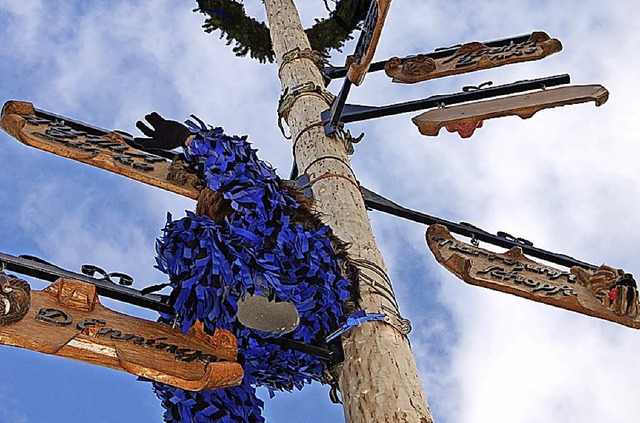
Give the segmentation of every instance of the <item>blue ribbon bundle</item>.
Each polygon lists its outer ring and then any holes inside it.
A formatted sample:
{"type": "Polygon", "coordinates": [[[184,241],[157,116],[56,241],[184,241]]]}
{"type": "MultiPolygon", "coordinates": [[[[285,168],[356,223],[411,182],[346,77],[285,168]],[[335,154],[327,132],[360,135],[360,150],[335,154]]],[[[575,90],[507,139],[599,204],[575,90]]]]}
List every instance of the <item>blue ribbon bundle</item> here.
{"type": "Polygon", "coordinates": [[[230,202],[233,212],[220,222],[187,211],[186,217],[174,221],[169,214],[162,238],[157,241],[157,268],[169,275],[173,288],[172,296],[179,323],[185,333],[198,319],[204,323],[205,330],[212,334],[216,327],[230,330],[239,340],[239,359],[245,371],[244,383],[238,387],[204,392],[190,392],[156,383],[154,389],[166,409],[165,421],[187,421],[262,422],[261,410],[264,404],[255,396],[255,387],[265,386],[273,397],[275,390],[301,389],[308,382],[321,380],[323,363],[311,355],[286,349],[268,342],[266,338],[278,335],[260,332],[240,325],[236,317],[238,299],[249,293],[257,293],[294,304],[300,316],[300,325],[291,335],[297,340],[320,343],[344,321],[342,303],[349,296],[349,281],[341,275],[336,254],[328,238],[329,227],[309,229],[291,221],[290,212],[300,207],[293,197],[280,187],[279,179],[272,167],[259,159],[245,138],[225,135],[221,128],[210,128],[194,116],[197,122],[187,122],[195,138],[185,150],[185,156],[204,176],[207,187],[219,193],[230,202]]]}

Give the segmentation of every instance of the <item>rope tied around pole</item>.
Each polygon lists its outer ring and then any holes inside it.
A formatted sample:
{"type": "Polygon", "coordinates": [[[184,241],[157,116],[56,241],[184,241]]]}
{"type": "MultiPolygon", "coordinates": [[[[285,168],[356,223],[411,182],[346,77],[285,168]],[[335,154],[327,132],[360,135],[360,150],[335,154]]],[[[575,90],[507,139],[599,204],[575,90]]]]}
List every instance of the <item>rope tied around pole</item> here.
{"type": "Polygon", "coordinates": [[[327,343],[330,342],[355,327],[363,323],[374,320],[381,321],[385,321],[385,315],[381,313],[373,313],[369,314],[364,310],[358,310],[348,316],[345,323],[339,328],[335,331],[328,335],[325,339],[327,343]]]}
{"type": "Polygon", "coordinates": [[[285,88],[279,100],[278,109],[278,125],[283,135],[287,139],[291,139],[291,136],[286,136],[282,124],[282,120],[288,123],[289,113],[298,99],[305,96],[315,96],[321,99],[330,107],[335,99],[334,95],[320,86],[311,81],[309,81],[291,88],[285,88]]]}
{"type": "Polygon", "coordinates": [[[315,165],[326,160],[334,160],[338,162],[343,165],[345,169],[349,170],[354,180],[357,180],[354,173],[349,164],[339,157],[334,156],[330,155],[324,155],[326,156],[321,156],[317,158],[307,165],[307,167],[300,174],[308,174],[310,168],[315,165]]]}
{"type": "Polygon", "coordinates": [[[327,173],[310,180],[310,181],[299,188],[302,190],[309,188],[318,181],[324,179],[330,178],[332,177],[341,178],[348,181],[353,185],[360,191],[360,187],[358,182],[353,180],[345,175],[334,173],[327,173]]]}
{"type": "Polygon", "coordinates": [[[278,72],[279,79],[281,77],[281,73],[284,67],[290,63],[296,60],[302,59],[309,60],[322,72],[324,69],[325,64],[323,55],[318,51],[307,48],[301,50],[299,47],[295,47],[295,48],[285,53],[282,58],[282,62],[279,67],[278,72]]]}
{"type": "Polygon", "coordinates": [[[385,313],[385,317],[384,321],[389,324],[395,329],[403,335],[406,336],[411,332],[412,328],[411,321],[405,318],[400,314],[399,309],[392,287],[391,280],[383,269],[375,263],[369,260],[362,258],[352,258],[349,262],[358,268],[358,278],[371,288],[372,291],[386,300],[394,307],[392,308],[382,305],[381,307],[385,313]],[[382,284],[362,271],[362,267],[372,271],[382,278],[387,285],[382,284]]]}
{"type": "Polygon", "coordinates": [[[302,136],[303,135],[312,129],[316,127],[321,127],[325,125],[325,124],[329,122],[329,119],[324,119],[326,120],[321,120],[308,125],[299,132],[296,136],[292,144],[292,150],[295,155],[295,149],[299,140],[302,136]]]}
{"type": "Polygon", "coordinates": [[[401,318],[390,308],[384,306],[382,307],[385,311],[393,313],[390,315],[383,313],[367,313],[366,310],[359,310],[349,315],[343,325],[335,331],[328,335],[325,339],[327,343],[335,339],[363,323],[371,321],[381,321],[391,325],[395,329],[399,331],[403,336],[407,336],[411,329],[411,322],[407,319],[401,318]]]}
{"type": "MultiPolygon", "coordinates": [[[[353,144],[360,142],[364,137],[365,133],[361,133],[358,137],[353,137],[350,130],[344,131],[343,124],[341,123],[332,136],[337,138],[343,142],[347,155],[351,155],[355,152],[353,144]]],[[[324,119],[308,125],[297,134],[292,144],[292,150],[295,155],[295,149],[300,138],[307,132],[316,127],[324,126],[330,122],[330,119],[324,119]]]]}

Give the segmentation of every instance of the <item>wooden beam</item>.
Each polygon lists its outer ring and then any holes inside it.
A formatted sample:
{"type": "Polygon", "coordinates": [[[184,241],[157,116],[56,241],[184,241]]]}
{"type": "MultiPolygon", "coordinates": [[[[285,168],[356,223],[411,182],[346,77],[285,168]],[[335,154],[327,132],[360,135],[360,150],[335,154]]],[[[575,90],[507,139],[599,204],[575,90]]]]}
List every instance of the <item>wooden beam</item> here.
{"type": "MultiPolygon", "coordinates": [[[[30,291],[30,304],[27,313],[20,312],[19,320],[4,318],[14,311],[3,309],[3,324],[0,328],[0,344],[14,346],[123,371],[159,382],[192,391],[225,388],[239,385],[243,377],[243,369],[237,362],[237,340],[229,331],[219,329],[211,336],[206,334],[199,323],[186,334],[165,324],[149,321],[119,313],[106,308],[99,301],[95,286],[82,282],[61,278],[42,291],[30,291]]],[[[11,288],[16,292],[23,286],[13,283],[11,288]]],[[[4,288],[0,293],[0,299],[4,299],[7,294],[4,288]]],[[[1,275],[12,280],[21,280],[1,275]]]]}
{"type": "Polygon", "coordinates": [[[433,225],[428,228],[426,235],[427,244],[438,262],[457,277],[466,283],[507,293],[528,299],[623,325],[640,330],[640,320],[637,287],[632,277],[621,270],[604,265],[595,270],[581,268],[576,266],[566,270],[557,269],[545,264],[535,262],[524,255],[520,247],[514,247],[503,253],[493,252],[455,239],[443,225],[433,225]]]}
{"type": "Polygon", "coordinates": [[[570,86],[544,90],[535,92],[476,102],[430,110],[411,119],[419,129],[420,133],[427,136],[436,136],[442,127],[449,127],[460,132],[463,138],[471,136],[476,127],[486,120],[496,118],[517,115],[524,119],[531,117],[540,110],[568,105],[578,104],[593,101],[598,107],[607,101],[609,93],[602,85],[584,85],[580,86],[570,86]]]}
{"type": "Polygon", "coordinates": [[[480,42],[470,42],[459,47],[455,53],[442,57],[431,58],[435,55],[421,54],[404,58],[393,57],[388,60],[384,66],[385,72],[394,82],[410,84],[448,76],[462,74],[506,65],[543,59],[562,50],[562,43],[544,32],[533,32],[528,40],[517,43],[512,43],[500,46],[489,46],[480,42]]]}
{"type": "Polygon", "coordinates": [[[196,185],[200,180],[195,174],[190,175],[184,171],[184,166],[179,166],[180,159],[170,160],[135,148],[128,144],[118,132],[110,131],[98,135],[75,128],[71,125],[38,116],[33,104],[21,101],[9,101],[4,104],[1,115],[1,128],[25,145],[96,167],[163,189],[194,199],[198,198],[200,191],[196,185]]]}
{"type": "Polygon", "coordinates": [[[392,0],[373,0],[364,23],[361,35],[356,46],[356,50],[353,55],[348,56],[345,66],[347,69],[347,77],[351,83],[358,85],[362,84],[372,62],[390,6],[392,0]]]}

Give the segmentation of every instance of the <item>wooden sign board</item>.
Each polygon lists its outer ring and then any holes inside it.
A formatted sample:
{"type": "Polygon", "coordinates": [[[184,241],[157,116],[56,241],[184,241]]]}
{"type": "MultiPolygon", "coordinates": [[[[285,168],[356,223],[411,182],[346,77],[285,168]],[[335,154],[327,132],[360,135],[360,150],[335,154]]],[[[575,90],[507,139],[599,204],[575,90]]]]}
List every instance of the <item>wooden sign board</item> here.
{"type": "Polygon", "coordinates": [[[37,116],[32,103],[17,101],[7,101],[3,107],[1,117],[1,128],[15,138],[26,145],[119,174],[132,179],[194,199],[198,198],[200,190],[196,186],[199,179],[194,175],[185,175],[183,168],[162,157],[138,150],[126,144],[118,133],[112,132],[102,136],[91,135],[84,131],[75,129],[63,121],[53,121],[37,116]]]}
{"type": "Polygon", "coordinates": [[[347,69],[347,77],[349,81],[356,85],[361,85],[368,71],[374,56],[382,30],[391,2],[391,0],[373,0],[364,23],[363,22],[361,35],[356,46],[355,53],[347,57],[347,61],[345,66],[347,69]]]}
{"type": "MultiPolygon", "coordinates": [[[[4,325],[0,326],[0,344],[15,346],[119,370],[190,391],[206,390],[238,386],[243,379],[243,369],[237,362],[237,342],[233,334],[225,330],[216,330],[213,336],[205,335],[201,325],[195,325],[187,335],[164,324],[153,322],[112,311],[101,305],[93,285],[61,278],[42,291],[31,291],[29,309],[20,319],[4,319],[4,325]]],[[[17,290],[22,288],[14,283],[13,289],[17,290]]],[[[3,308],[5,314],[14,312],[3,308]]]]}
{"type": "Polygon", "coordinates": [[[440,58],[435,58],[422,54],[401,59],[397,57],[390,58],[385,65],[385,71],[387,76],[391,77],[393,82],[410,84],[438,78],[502,66],[517,63],[539,60],[558,52],[562,50],[562,45],[560,41],[550,37],[544,32],[533,32],[526,42],[508,44],[500,47],[490,47],[480,42],[473,42],[462,45],[454,54],[440,58]]]}
{"type": "Polygon", "coordinates": [[[574,267],[569,271],[563,271],[532,261],[524,255],[520,247],[515,247],[504,253],[495,253],[460,241],[454,238],[443,225],[433,225],[428,228],[426,235],[428,245],[438,262],[460,279],[470,284],[508,293],[535,301],[574,311],[586,315],[603,319],[633,328],[640,329],[640,316],[638,316],[638,296],[637,287],[620,284],[624,272],[604,266],[594,272],[589,270],[574,267]]]}
{"type": "Polygon", "coordinates": [[[584,85],[580,86],[569,86],[481,101],[430,110],[411,119],[423,135],[436,137],[443,126],[448,128],[451,132],[456,131],[464,138],[470,137],[477,128],[482,126],[482,122],[488,119],[517,115],[524,119],[531,117],[540,110],[568,105],[578,104],[593,101],[598,107],[607,101],[609,93],[602,85],[584,85]]]}

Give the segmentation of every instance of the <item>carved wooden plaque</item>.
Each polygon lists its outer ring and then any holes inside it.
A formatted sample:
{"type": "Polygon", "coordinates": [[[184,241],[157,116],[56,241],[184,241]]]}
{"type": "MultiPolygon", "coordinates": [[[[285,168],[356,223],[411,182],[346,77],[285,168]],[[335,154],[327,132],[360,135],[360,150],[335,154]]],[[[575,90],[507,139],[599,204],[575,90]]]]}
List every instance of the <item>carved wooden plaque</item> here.
{"type": "Polygon", "coordinates": [[[134,148],[126,144],[118,133],[112,132],[103,136],[95,136],[69,126],[63,121],[53,121],[37,116],[32,103],[17,101],[8,101],[3,105],[1,127],[9,134],[26,145],[119,174],[126,177],[194,199],[198,198],[199,190],[186,181],[179,181],[171,176],[172,162],[166,159],[134,148]]]}
{"type": "Polygon", "coordinates": [[[594,272],[589,270],[574,267],[569,271],[563,271],[532,261],[524,255],[520,247],[515,247],[504,253],[495,253],[460,241],[454,238],[443,225],[433,225],[428,228],[426,235],[428,245],[438,262],[460,279],[470,284],[508,293],[539,302],[574,311],[586,315],[603,319],[637,329],[640,328],[640,318],[638,314],[638,295],[635,283],[629,284],[625,282],[624,272],[604,266],[594,272]]]}
{"type": "Polygon", "coordinates": [[[447,127],[450,132],[456,131],[464,138],[471,136],[476,128],[481,127],[484,120],[495,118],[517,115],[524,119],[529,118],[540,110],[592,101],[599,106],[607,101],[609,93],[602,85],[584,85],[580,86],[569,86],[500,98],[474,102],[456,106],[446,107],[430,110],[411,119],[418,127],[421,134],[429,136],[437,136],[442,126],[447,127]]]}
{"type": "Polygon", "coordinates": [[[544,32],[533,32],[527,41],[519,43],[513,43],[499,47],[489,47],[480,42],[473,42],[462,45],[454,54],[440,58],[433,58],[424,54],[401,59],[397,57],[390,58],[385,65],[385,73],[395,82],[409,84],[447,76],[461,74],[516,63],[539,60],[562,50],[562,45],[560,41],[550,37],[544,32]]]}
{"type": "Polygon", "coordinates": [[[233,334],[225,330],[217,330],[213,336],[207,336],[199,325],[194,326],[187,335],[162,323],[153,322],[112,311],[101,305],[93,285],[61,278],[42,291],[32,291],[29,309],[20,320],[0,326],[0,344],[15,346],[124,371],[156,381],[192,391],[223,388],[240,385],[243,377],[242,367],[237,362],[237,342],[233,334]]]}
{"type": "Polygon", "coordinates": [[[354,55],[348,56],[346,65],[348,78],[354,85],[361,85],[372,62],[374,55],[391,2],[391,0],[373,0],[365,20],[362,26],[362,32],[357,44],[354,55]]]}

